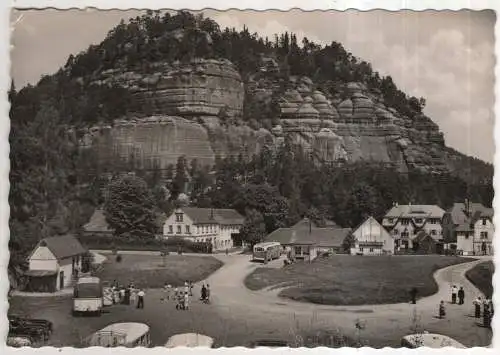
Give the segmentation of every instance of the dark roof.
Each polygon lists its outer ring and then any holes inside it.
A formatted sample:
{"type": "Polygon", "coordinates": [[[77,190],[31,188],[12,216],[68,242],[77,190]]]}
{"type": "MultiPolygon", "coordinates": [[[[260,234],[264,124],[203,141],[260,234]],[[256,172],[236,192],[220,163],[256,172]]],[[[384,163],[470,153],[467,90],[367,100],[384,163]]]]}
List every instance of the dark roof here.
{"type": "Polygon", "coordinates": [[[435,240],[429,234],[422,230],[423,231],[418,232],[414,239],[412,240],[415,242],[421,242],[427,239],[431,239],[429,240],[433,241],[435,240]]]}
{"type": "Polygon", "coordinates": [[[266,242],[279,242],[284,245],[299,244],[316,245],[322,247],[340,247],[346,237],[350,234],[351,230],[350,228],[311,228],[311,232],[307,229],[280,228],[267,236],[264,240],[266,242]]]}
{"type": "Polygon", "coordinates": [[[226,209],[204,208],[189,207],[185,207],[180,209],[185,213],[192,219],[195,224],[206,224],[211,223],[228,224],[243,224],[245,218],[239,214],[236,210],[232,209],[226,209]]]}
{"type": "Polygon", "coordinates": [[[57,271],[53,270],[27,270],[24,274],[24,275],[34,277],[43,277],[55,275],[57,274],[57,271]]]}
{"type": "Polygon", "coordinates": [[[301,229],[308,229],[311,227],[310,226],[314,228],[338,228],[338,226],[334,221],[328,220],[323,220],[324,224],[325,225],[321,226],[319,224],[314,221],[309,219],[310,218],[304,218],[291,227],[291,228],[296,230],[301,229]]]}
{"type": "Polygon", "coordinates": [[[442,218],[445,212],[445,211],[436,205],[395,205],[386,213],[385,217],[390,218],[397,218],[401,217],[410,218],[442,218]]]}
{"type": "Polygon", "coordinates": [[[478,212],[481,212],[481,216],[488,217],[492,218],[493,214],[493,209],[485,207],[482,203],[469,203],[469,208],[471,213],[471,217],[467,214],[465,203],[461,203],[454,203],[453,207],[448,210],[448,212],[451,216],[451,218],[454,224],[460,225],[466,222],[473,216],[478,212]]]}
{"type": "Polygon", "coordinates": [[[83,254],[87,252],[87,251],[81,244],[78,239],[71,235],[64,235],[62,236],[56,236],[43,239],[40,241],[37,247],[42,246],[46,246],[58,260],[69,257],[83,254]]]}

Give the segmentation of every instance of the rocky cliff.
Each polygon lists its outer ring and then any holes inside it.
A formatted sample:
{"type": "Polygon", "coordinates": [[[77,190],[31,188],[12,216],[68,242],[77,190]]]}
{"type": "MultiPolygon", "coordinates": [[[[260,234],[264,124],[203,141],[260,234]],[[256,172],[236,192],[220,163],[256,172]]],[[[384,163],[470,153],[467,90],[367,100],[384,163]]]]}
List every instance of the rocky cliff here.
{"type": "Polygon", "coordinates": [[[286,135],[312,153],[318,160],[327,162],[363,160],[393,165],[404,171],[411,167],[429,171],[445,171],[444,156],[440,151],[444,144],[443,136],[438,127],[428,118],[422,115],[410,120],[384,104],[379,94],[371,92],[361,83],[347,83],[341,93],[329,96],[317,89],[315,83],[307,77],[291,77],[286,91],[281,94],[278,101],[277,117],[271,117],[276,124],[270,129],[256,129],[243,124],[241,118],[245,95],[250,100],[259,100],[269,103],[276,92],[272,82],[251,78],[246,87],[234,65],[226,60],[205,60],[197,59],[188,64],[172,63],[156,63],[150,67],[147,74],[134,71],[107,70],[101,73],[93,83],[99,85],[118,85],[129,90],[137,111],[134,117],[115,121],[113,125],[96,126],[88,129],[84,135],[83,146],[96,145],[104,158],[110,148],[125,158],[134,156],[142,167],[148,168],[154,166],[163,168],[175,162],[180,155],[184,155],[189,159],[197,158],[202,164],[212,164],[216,155],[225,156],[238,154],[243,151],[252,154],[257,152],[265,145],[275,145],[286,135]],[[145,112],[144,107],[152,108],[152,112],[145,112]]]}

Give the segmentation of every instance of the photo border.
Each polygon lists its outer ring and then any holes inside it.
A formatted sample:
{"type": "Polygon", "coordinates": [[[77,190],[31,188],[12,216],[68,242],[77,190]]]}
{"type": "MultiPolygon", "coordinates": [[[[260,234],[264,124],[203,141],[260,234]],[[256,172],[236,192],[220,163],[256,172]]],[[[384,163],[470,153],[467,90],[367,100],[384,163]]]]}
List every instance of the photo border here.
{"type": "MultiPolygon", "coordinates": [[[[212,0],[171,0],[167,1],[155,0],[11,0],[0,2],[1,37],[0,42],[0,82],[2,97],[0,101],[0,110],[5,117],[0,123],[0,171],[1,175],[0,194],[0,263],[0,299],[2,319],[0,323],[0,334],[6,339],[8,327],[6,315],[8,307],[7,297],[8,285],[7,268],[9,255],[8,246],[9,232],[8,228],[9,214],[8,196],[9,192],[9,144],[8,137],[10,125],[7,119],[9,114],[9,104],[7,100],[7,92],[10,86],[10,7],[23,8],[54,8],[63,9],[92,7],[102,9],[179,9],[198,10],[210,8],[219,10],[238,9],[266,10],[271,9],[284,11],[295,8],[306,10],[340,10],[355,9],[364,11],[378,9],[393,11],[405,9],[418,10],[432,9],[437,10],[450,10],[471,9],[476,10],[491,9],[495,10],[500,9],[500,1],[496,0],[382,0],[372,1],[364,0],[336,1],[308,0],[304,2],[297,0],[274,0],[270,9],[271,1],[253,0],[236,0],[232,1],[212,0]]],[[[248,351],[258,354],[300,352],[323,354],[333,352],[345,354],[370,354],[374,352],[388,354],[404,354],[408,349],[395,349],[391,348],[377,349],[368,348],[356,349],[351,348],[333,349],[328,348],[298,349],[256,349],[252,350],[241,347],[236,348],[202,349],[172,349],[172,354],[186,354],[194,352],[214,352],[232,354],[242,354],[248,351]]],[[[102,350],[98,348],[75,349],[70,347],[58,349],[49,347],[37,349],[26,348],[22,349],[4,348],[6,341],[2,341],[0,352],[6,354],[51,354],[55,351],[74,354],[99,354],[102,350]]],[[[495,353],[493,348],[470,348],[465,350],[453,349],[432,349],[420,348],[412,351],[416,354],[457,354],[461,353],[476,354],[495,353]]],[[[161,347],[150,349],[109,349],[114,355],[126,352],[147,352],[151,354],[165,354],[165,349],[161,347]]],[[[500,103],[498,99],[500,92],[500,84],[495,80],[495,118],[500,113],[500,103]]],[[[500,166],[499,144],[496,144],[494,166],[500,166]]],[[[500,125],[495,121],[494,135],[496,143],[500,138],[500,125]]],[[[500,348],[500,339],[494,333],[492,341],[494,348],[500,348]]],[[[495,211],[500,210],[500,198],[495,195],[493,205],[495,211]]],[[[494,290],[500,283],[500,275],[495,272],[493,280],[494,290]]],[[[498,329],[500,320],[497,314],[492,321],[492,329],[498,329]]],[[[494,173],[494,187],[500,187],[500,174],[494,173]]],[[[500,295],[495,291],[493,299],[497,309],[500,302],[500,295]]],[[[497,234],[494,243],[494,250],[500,250],[500,240],[497,234]]],[[[500,225],[500,214],[494,213],[494,225],[500,225]]],[[[497,59],[495,67],[495,78],[500,74],[500,66],[497,59]]],[[[497,20],[495,26],[495,38],[499,37],[500,27],[497,20]]],[[[500,53],[498,43],[495,39],[495,54],[497,58],[500,53]]],[[[497,265],[498,255],[495,255],[494,260],[497,265]]]]}

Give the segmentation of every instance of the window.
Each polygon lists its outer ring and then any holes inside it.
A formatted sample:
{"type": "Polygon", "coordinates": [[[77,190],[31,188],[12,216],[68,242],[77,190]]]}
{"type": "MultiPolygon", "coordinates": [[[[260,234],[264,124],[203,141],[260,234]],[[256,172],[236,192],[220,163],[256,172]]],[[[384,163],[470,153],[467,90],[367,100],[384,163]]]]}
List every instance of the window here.
{"type": "Polygon", "coordinates": [[[364,248],[362,247],[359,248],[360,252],[363,252],[364,248]]]}
{"type": "Polygon", "coordinates": [[[173,226],[171,225],[169,225],[169,233],[172,234],[173,232],[173,226]]]}
{"type": "Polygon", "coordinates": [[[176,213],[176,222],[183,222],[183,213],[176,213]]]}
{"type": "Polygon", "coordinates": [[[407,219],[402,219],[401,222],[402,225],[408,225],[409,224],[409,220],[407,219]]]}
{"type": "Polygon", "coordinates": [[[483,239],[488,239],[488,232],[481,232],[480,234],[480,238],[483,239]]]}
{"type": "Polygon", "coordinates": [[[190,234],[190,226],[188,225],[185,226],[186,234],[190,234]]]}
{"type": "Polygon", "coordinates": [[[181,226],[177,226],[177,234],[178,234],[182,233],[181,226]]]}
{"type": "Polygon", "coordinates": [[[422,223],[422,219],[420,218],[416,218],[415,221],[417,223],[422,223]]]}
{"type": "Polygon", "coordinates": [[[393,218],[389,218],[387,219],[388,223],[391,223],[392,225],[393,221],[393,218]]]}
{"type": "Polygon", "coordinates": [[[483,218],[482,221],[482,225],[485,226],[486,224],[486,218],[483,218]]]}
{"type": "Polygon", "coordinates": [[[433,229],[433,231],[432,229],[430,234],[432,235],[436,235],[437,234],[436,230],[433,229]]]}
{"type": "Polygon", "coordinates": [[[394,235],[397,235],[399,233],[398,229],[394,229],[393,232],[394,235]]]}
{"type": "Polygon", "coordinates": [[[374,252],[374,248],[370,248],[369,250],[370,252],[374,252]]]}

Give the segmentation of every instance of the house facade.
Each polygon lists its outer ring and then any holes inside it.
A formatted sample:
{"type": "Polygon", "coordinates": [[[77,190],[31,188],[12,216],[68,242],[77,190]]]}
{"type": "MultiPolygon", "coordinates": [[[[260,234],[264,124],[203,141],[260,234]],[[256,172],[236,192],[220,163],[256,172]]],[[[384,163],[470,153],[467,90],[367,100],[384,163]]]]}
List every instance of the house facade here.
{"type": "Polygon", "coordinates": [[[292,227],[288,228],[280,228],[267,235],[264,240],[266,242],[279,242],[287,254],[289,258],[302,260],[311,262],[318,256],[323,253],[328,252],[337,253],[342,251],[342,246],[345,239],[351,232],[351,228],[341,228],[337,227],[331,228],[319,228],[312,222],[305,218],[292,227]]]}
{"type": "Polygon", "coordinates": [[[455,231],[456,231],[457,250],[460,254],[467,255],[493,255],[493,239],[494,235],[493,214],[493,210],[489,208],[484,208],[482,211],[478,211],[465,222],[458,226],[455,231]]]}
{"type": "Polygon", "coordinates": [[[196,242],[202,242],[211,243],[214,250],[222,250],[234,247],[234,240],[239,234],[244,222],[244,218],[236,211],[232,209],[218,209],[204,208],[182,207],[175,210],[165,221],[163,225],[163,236],[165,239],[176,238],[181,238],[196,242]]]}
{"type": "Polygon", "coordinates": [[[373,217],[369,217],[356,228],[352,234],[353,240],[350,250],[351,255],[382,255],[393,254],[395,246],[394,237],[377,221],[373,217]]]}
{"type": "Polygon", "coordinates": [[[443,243],[442,226],[442,219],[445,213],[443,209],[435,205],[400,205],[395,203],[391,209],[385,215],[382,222],[382,226],[388,230],[393,237],[395,242],[395,247],[396,251],[413,249],[413,241],[417,236],[419,232],[423,231],[434,239],[439,244],[438,251],[442,248],[443,243]]]}
{"type": "Polygon", "coordinates": [[[26,273],[29,279],[27,287],[29,291],[50,292],[54,292],[70,286],[81,270],[84,256],[87,251],[74,236],[67,235],[65,236],[57,236],[43,239],[37,245],[28,258],[29,269],[26,273]]]}

